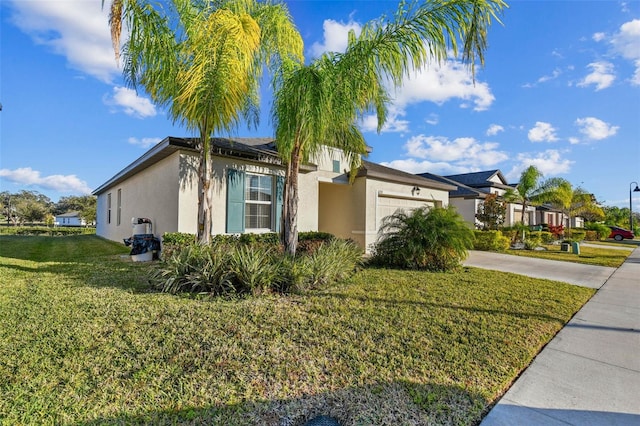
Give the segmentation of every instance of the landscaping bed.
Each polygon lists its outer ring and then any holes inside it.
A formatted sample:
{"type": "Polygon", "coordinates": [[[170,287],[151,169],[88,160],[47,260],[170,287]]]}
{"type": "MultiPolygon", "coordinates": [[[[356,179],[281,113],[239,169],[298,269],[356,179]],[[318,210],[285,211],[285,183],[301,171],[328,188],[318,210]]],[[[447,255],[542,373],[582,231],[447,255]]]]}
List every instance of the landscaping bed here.
{"type": "Polygon", "coordinates": [[[594,290],[556,282],[467,267],[452,273],[416,272],[369,268],[335,285],[293,295],[268,295],[225,298],[151,292],[147,277],[157,264],[129,262],[125,246],[92,236],[52,237],[0,236],[0,417],[9,424],[151,424],[300,425],[317,414],[331,414],[343,425],[477,424],[489,408],[548,341],[592,295],[594,290]]]}

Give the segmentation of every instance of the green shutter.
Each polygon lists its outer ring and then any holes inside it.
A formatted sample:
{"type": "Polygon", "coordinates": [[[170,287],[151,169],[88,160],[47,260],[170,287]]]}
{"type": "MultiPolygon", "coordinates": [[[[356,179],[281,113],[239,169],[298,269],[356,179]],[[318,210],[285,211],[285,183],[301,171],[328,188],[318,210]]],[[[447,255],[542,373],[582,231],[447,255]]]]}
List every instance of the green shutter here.
{"type": "Polygon", "coordinates": [[[283,207],[284,189],[284,183],[285,179],[281,176],[276,176],[275,179],[276,184],[275,187],[275,232],[280,232],[283,207]]]}
{"type": "Polygon", "coordinates": [[[226,228],[226,233],[240,233],[244,232],[245,214],[245,172],[232,169],[227,169],[227,197],[226,228]]]}

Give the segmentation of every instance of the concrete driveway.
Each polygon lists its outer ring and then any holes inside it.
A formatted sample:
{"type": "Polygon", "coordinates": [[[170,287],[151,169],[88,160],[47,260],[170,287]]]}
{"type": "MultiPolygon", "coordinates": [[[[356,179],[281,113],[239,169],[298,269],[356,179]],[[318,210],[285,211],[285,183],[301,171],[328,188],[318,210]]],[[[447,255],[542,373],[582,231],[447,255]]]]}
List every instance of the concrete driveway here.
{"type": "Polygon", "coordinates": [[[469,255],[462,265],[485,269],[509,272],[532,277],[561,281],[576,285],[599,289],[614,272],[617,268],[580,264],[567,262],[533,258],[483,251],[469,251],[469,255]]]}

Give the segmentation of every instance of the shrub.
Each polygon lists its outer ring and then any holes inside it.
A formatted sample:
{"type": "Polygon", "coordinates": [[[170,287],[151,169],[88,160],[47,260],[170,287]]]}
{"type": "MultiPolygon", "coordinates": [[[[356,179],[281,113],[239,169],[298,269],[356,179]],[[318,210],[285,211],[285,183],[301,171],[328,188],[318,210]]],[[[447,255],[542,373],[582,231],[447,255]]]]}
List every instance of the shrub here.
{"type": "Polygon", "coordinates": [[[591,231],[595,231],[596,235],[596,239],[601,240],[605,239],[611,234],[611,229],[606,225],[599,223],[595,223],[592,222],[585,224],[585,230],[591,231]]]}
{"type": "Polygon", "coordinates": [[[446,271],[457,267],[467,254],[467,250],[473,248],[474,235],[472,230],[468,228],[464,220],[453,207],[443,208],[436,207],[430,209],[426,207],[415,209],[410,214],[400,211],[384,219],[379,240],[374,247],[372,260],[372,264],[409,269],[423,269],[435,271],[446,271]]]}
{"type": "Polygon", "coordinates": [[[501,231],[474,231],[475,238],[474,247],[475,250],[504,252],[509,248],[511,239],[503,235],[501,231]]]}
{"type": "Polygon", "coordinates": [[[554,235],[550,232],[546,231],[539,231],[539,235],[542,243],[545,244],[549,244],[556,240],[555,239],[554,235]]]}
{"type": "Polygon", "coordinates": [[[234,290],[230,274],[226,252],[220,245],[205,246],[195,243],[184,246],[178,246],[160,265],[152,275],[152,283],[161,291],[170,293],[187,292],[206,292],[216,294],[223,294],[234,290]]]}
{"type": "Polygon", "coordinates": [[[38,235],[59,236],[82,235],[92,235],[96,233],[96,228],[76,227],[56,227],[34,226],[0,226],[0,234],[11,235],[38,236],[38,235]]]}
{"type": "Polygon", "coordinates": [[[582,229],[577,229],[573,228],[571,229],[567,228],[566,230],[565,228],[565,238],[570,239],[573,241],[580,241],[584,240],[586,235],[586,231],[582,229]]]}
{"type": "Polygon", "coordinates": [[[315,251],[304,257],[301,257],[301,262],[305,265],[301,268],[307,272],[307,278],[300,283],[307,288],[316,288],[345,278],[352,273],[361,264],[362,256],[362,251],[356,244],[350,241],[334,239],[319,246],[315,251]]]}
{"type": "Polygon", "coordinates": [[[216,295],[232,293],[242,294],[246,293],[259,294],[272,291],[277,292],[287,292],[315,288],[344,278],[355,270],[360,263],[362,256],[362,251],[354,242],[325,237],[328,242],[322,243],[311,253],[291,258],[281,251],[270,237],[244,238],[228,235],[214,237],[211,245],[201,245],[185,237],[173,235],[167,239],[174,244],[169,252],[165,254],[151,280],[154,286],[164,292],[176,293],[181,292],[206,292],[216,295]]]}
{"type": "Polygon", "coordinates": [[[585,234],[585,240],[588,241],[595,241],[599,240],[597,231],[589,230],[587,230],[585,234]]]}

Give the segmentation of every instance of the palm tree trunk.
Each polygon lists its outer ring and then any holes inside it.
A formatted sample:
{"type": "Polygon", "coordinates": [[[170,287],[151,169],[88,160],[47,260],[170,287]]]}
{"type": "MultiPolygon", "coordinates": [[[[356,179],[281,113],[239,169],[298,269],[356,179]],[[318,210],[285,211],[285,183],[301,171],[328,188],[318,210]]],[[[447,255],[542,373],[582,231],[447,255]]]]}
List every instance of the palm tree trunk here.
{"type": "Polygon", "coordinates": [[[212,217],[211,210],[212,205],[211,194],[212,167],[210,149],[210,141],[208,136],[201,136],[200,142],[201,146],[200,153],[200,159],[198,171],[198,218],[197,241],[202,244],[209,244],[211,240],[212,217]]]}
{"type": "Polygon", "coordinates": [[[285,252],[291,256],[295,256],[298,240],[297,222],[298,202],[298,178],[300,162],[300,156],[301,148],[299,143],[296,143],[287,166],[284,191],[283,214],[283,220],[282,233],[281,237],[285,252]]]}

